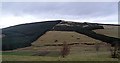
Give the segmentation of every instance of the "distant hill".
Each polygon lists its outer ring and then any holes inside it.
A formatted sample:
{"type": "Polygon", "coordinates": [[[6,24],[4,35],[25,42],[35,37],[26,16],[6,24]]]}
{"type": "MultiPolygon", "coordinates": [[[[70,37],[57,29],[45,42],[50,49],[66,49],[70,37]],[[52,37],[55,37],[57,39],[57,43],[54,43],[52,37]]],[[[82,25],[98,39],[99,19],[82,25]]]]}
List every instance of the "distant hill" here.
{"type": "MultiPolygon", "coordinates": [[[[70,31],[79,33],[85,35],[94,39],[97,40],[104,42],[109,43],[114,45],[114,42],[116,42],[120,41],[119,37],[111,37],[111,35],[105,35],[106,33],[105,34],[100,32],[95,31],[98,30],[104,30],[104,27],[102,23],[102,25],[97,23],[91,23],[83,22],[85,23],[72,22],[68,22],[61,20],[57,20],[53,21],[49,21],[41,22],[31,23],[18,25],[2,29],[2,36],[3,34],[2,40],[3,38],[2,43],[2,50],[11,50],[19,48],[23,48],[29,46],[39,38],[47,32],[49,31],[64,31],[68,32],[70,31]]],[[[52,33],[54,36],[54,32],[52,33]]],[[[50,37],[45,38],[47,39],[50,37]]],[[[80,39],[82,38],[80,37],[79,37],[80,39]]],[[[58,32],[57,34],[59,34],[58,32]]]]}

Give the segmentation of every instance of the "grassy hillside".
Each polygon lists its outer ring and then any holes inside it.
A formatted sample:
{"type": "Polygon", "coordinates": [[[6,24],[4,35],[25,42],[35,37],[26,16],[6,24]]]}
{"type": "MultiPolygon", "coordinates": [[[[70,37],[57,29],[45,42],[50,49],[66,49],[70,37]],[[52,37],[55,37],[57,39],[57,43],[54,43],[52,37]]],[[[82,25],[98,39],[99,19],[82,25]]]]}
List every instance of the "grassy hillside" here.
{"type": "Polygon", "coordinates": [[[97,43],[101,42],[101,41],[91,38],[85,35],[74,32],[60,31],[49,31],[46,33],[35,41],[35,42],[32,43],[32,45],[36,46],[40,46],[48,44],[59,44],[64,42],[71,43],[97,43]]]}
{"type": "MultiPolygon", "coordinates": [[[[109,32],[106,31],[105,33],[101,31],[100,30],[97,34],[96,31],[100,29],[104,30],[104,27],[96,23],[91,23],[83,22],[85,23],[70,22],[66,22],[61,20],[57,20],[55,21],[49,21],[43,22],[31,23],[18,25],[2,29],[2,36],[3,34],[2,39],[3,39],[2,42],[2,50],[11,50],[19,48],[28,47],[26,46],[31,46],[31,44],[32,42],[34,46],[34,44],[33,42],[37,40],[38,41],[34,43],[41,42],[42,43],[37,44],[38,46],[47,45],[53,44],[53,45],[57,44],[61,45],[61,43],[65,42],[63,41],[69,42],[71,44],[76,44],[82,42],[88,42],[86,41],[87,39],[90,43],[95,42],[99,40],[99,41],[106,42],[112,44],[116,43],[116,42],[120,41],[120,39],[115,37],[107,36],[109,35],[103,35],[109,32]],[[70,33],[62,32],[49,32],[47,31],[51,31],[49,30],[54,31],[66,31],[70,33]],[[69,31],[74,31],[74,33],[72,33],[69,31]],[[43,39],[38,39],[39,37],[43,39]],[[95,32],[93,31],[94,29],[95,31],[95,32]],[[89,38],[87,37],[88,35],[89,37],[89,38]],[[49,33],[45,33],[47,32],[48,32],[49,33]],[[82,36],[83,38],[80,37],[82,36]],[[75,33],[76,32],[78,33],[75,33]],[[43,35],[45,36],[42,36],[43,35]],[[73,36],[74,35],[76,36],[73,36]]],[[[111,33],[108,33],[112,35],[112,31],[111,33]]],[[[106,28],[105,30],[109,29],[105,27],[106,28]]],[[[114,30],[114,32],[113,35],[115,32],[114,30]]],[[[111,31],[110,29],[109,31],[111,31]]],[[[116,31],[116,28],[115,29],[116,31]]]]}
{"type": "Polygon", "coordinates": [[[104,29],[101,29],[93,30],[97,33],[102,34],[113,37],[120,38],[118,35],[119,35],[118,32],[119,32],[118,29],[120,26],[116,26],[104,25],[104,27],[103,25],[104,29]]]}

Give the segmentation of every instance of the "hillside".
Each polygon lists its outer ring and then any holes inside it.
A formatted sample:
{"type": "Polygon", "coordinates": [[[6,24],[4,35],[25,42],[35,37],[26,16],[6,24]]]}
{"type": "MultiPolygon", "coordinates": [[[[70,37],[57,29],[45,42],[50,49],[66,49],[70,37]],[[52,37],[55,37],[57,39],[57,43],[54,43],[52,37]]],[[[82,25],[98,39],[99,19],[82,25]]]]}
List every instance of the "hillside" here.
{"type": "Polygon", "coordinates": [[[113,26],[107,25],[103,25],[104,27],[104,29],[100,29],[94,30],[95,32],[101,34],[113,37],[120,38],[118,35],[119,35],[118,32],[119,34],[118,27],[120,26],[113,26]]]}
{"type": "Polygon", "coordinates": [[[74,32],[58,31],[49,31],[47,32],[36,40],[36,41],[31,44],[34,46],[42,46],[50,44],[62,44],[63,42],[67,42],[68,44],[75,43],[79,43],[77,44],[84,43],[92,43],[90,44],[100,43],[101,41],[91,38],[85,35],[74,32]],[[87,39],[87,40],[86,41],[86,39],[87,39]]]}
{"type": "MultiPolygon", "coordinates": [[[[3,39],[2,42],[2,50],[14,50],[14,49],[27,47],[33,45],[31,44],[37,40],[39,40],[38,38],[43,38],[46,43],[48,43],[48,41],[54,42],[59,41],[62,42],[63,42],[63,40],[71,42],[70,41],[76,42],[80,40],[75,40],[76,38],[82,40],[83,39],[89,40],[89,38],[92,38],[93,41],[100,41],[112,44],[112,45],[116,44],[113,42],[117,42],[120,41],[119,37],[114,36],[110,36],[116,33],[115,29],[116,30],[117,29],[116,26],[114,31],[110,30],[108,30],[113,32],[109,33],[111,35],[104,35],[108,33],[109,32],[105,33],[101,31],[96,31],[99,30],[104,30],[104,29],[108,31],[107,28],[102,25],[100,25],[97,23],[89,23],[85,22],[83,23],[73,22],[60,20],[56,20],[54,21],[48,21],[32,23],[23,24],[10,27],[6,28],[3,28],[2,31],[2,36],[3,34],[2,39],[3,39]],[[75,37],[70,37],[70,35],[72,35],[71,31],[72,32],[77,32],[77,35],[76,33],[73,33],[73,35],[75,34],[76,36],[79,35],[84,37],[82,39],[80,38],[82,37],[77,37],[73,38],[75,37]],[[58,31],[65,31],[68,33],[62,32],[55,32],[58,31]],[[56,37],[57,38],[54,38],[53,40],[52,35],[56,37]],[[85,37],[82,35],[88,36],[89,37],[85,37]],[[54,31],[52,32],[47,32],[49,31],[54,31]],[[59,37],[60,40],[58,41],[58,39],[59,37]],[[64,38],[62,37],[63,35],[64,37],[64,38]],[[48,35],[50,36],[47,36],[48,35]],[[66,39],[67,38],[69,39],[66,39]]],[[[42,44],[40,42],[40,45],[45,44],[44,43],[44,42],[40,40],[42,43],[42,44]]]]}
{"type": "Polygon", "coordinates": [[[22,24],[6,28],[2,29],[2,37],[0,34],[0,40],[3,39],[2,42],[2,52],[0,52],[2,56],[2,60],[5,61],[110,61],[114,62],[113,61],[117,62],[119,60],[116,58],[112,58],[112,55],[111,55],[115,45],[117,44],[120,45],[120,39],[117,34],[118,32],[118,25],[107,25],[96,23],[88,23],[86,22],[82,23],[67,21],[60,20],[56,20],[54,21],[48,21],[32,23],[22,24]],[[70,48],[70,53],[64,58],[61,57],[61,51],[63,48],[63,42],[67,42],[67,43],[70,48]]]}

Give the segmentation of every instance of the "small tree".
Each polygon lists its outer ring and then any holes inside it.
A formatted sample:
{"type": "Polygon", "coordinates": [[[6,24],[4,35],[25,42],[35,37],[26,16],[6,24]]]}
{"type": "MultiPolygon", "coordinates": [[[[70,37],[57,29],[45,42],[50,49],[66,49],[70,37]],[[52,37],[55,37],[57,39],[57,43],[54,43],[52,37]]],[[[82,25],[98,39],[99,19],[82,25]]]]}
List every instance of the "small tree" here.
{"type": "Polygon", "coordinates": [[[61,55],[63,58],[69,54],[70,53],[70,49],[69,45],[65,42],[63,42],[63,47],[61,51],[61,55]]]}
{"type": "Polygon", "coordinates": [[[114,44],[114,48],[111,52],[112,59],[113,58],[118,58],[119,56],[119,47],[120,47],[118,42],[115,41],[114,44]]]}

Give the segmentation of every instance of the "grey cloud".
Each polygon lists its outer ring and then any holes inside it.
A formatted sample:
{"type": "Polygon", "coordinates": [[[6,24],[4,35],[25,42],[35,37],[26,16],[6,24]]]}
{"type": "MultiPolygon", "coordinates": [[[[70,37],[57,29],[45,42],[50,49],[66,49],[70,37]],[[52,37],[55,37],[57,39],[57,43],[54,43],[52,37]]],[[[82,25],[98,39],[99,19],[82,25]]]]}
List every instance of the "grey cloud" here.
{"type": "Polygon", "coordinates": [[[7,2],[9,3],[5,2],[7,3],[3,3],[2,8],[2,10],[7,12],[12,13],[16,15],[28,14],[35,15],[46,14],[44,15],[54,14],[52,15],[56,14],[65,15],[80,16],[89,16],[87,17],[94,16],[104,16],[117,13],[117,3],[113,2],[99,2],[101,3],[97,2],[91,2],[93,3],[89,2],[60,2],[62,3],[58,2],[50,2],[52,3],[48,2],[43,2],[45,3],[41,2],[23,2],[11,3],[7,2]]]}

